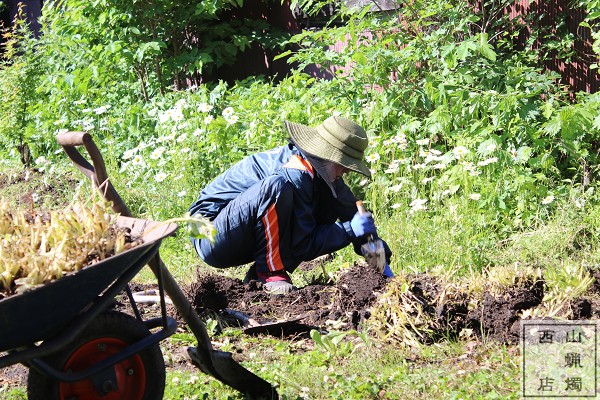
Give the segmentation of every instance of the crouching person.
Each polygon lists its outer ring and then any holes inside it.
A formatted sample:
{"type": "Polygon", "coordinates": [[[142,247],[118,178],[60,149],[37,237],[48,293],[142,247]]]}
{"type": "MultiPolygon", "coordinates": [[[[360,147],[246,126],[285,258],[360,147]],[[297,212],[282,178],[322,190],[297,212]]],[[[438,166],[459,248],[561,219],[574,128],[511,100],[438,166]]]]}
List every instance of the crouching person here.
{"type": "MultiPolygon", "coordinates": [[[[272,294],[285,294],[293,288],[289,274],[301,263],[338,250],[353,244],[358,255],[367,235],[378,235],[371,213],[358,214],[356,204],[357,200],[341,177],[352,170],[369,177],[370,172],[363,160],[368,141],[365,130],[353,121],[332,115],[316,128],[286,121],[285,128],[289,136],[289,143],[280,147],[252,155],[235,164],[204,188],[189,210],[192,215],[200,214],[212,221],[217,233],[213,244],[207,239],[192,239],[195,248],[200,257],[210,266],[224,268],[252,263],[245,280],[256,279],[261,281],[265,290],[272,294]]],[[[384,241],[387,262],[385,275],[393,276],[389,266],[390,251],[384,241]]]]}

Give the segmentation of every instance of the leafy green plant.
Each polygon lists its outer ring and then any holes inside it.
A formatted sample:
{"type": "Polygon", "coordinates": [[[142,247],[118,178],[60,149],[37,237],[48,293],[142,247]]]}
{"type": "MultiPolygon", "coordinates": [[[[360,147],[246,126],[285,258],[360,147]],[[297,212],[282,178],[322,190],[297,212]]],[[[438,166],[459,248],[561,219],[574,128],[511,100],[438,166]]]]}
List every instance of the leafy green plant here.
{"type": "Polygon", "coordinates": [[[347,332],[330,332],[324,335],[319,330],[313,329],[310,332],[310,336],[318,347],[324,350],[328,360],[337,357],[343,357],[351,353],[353,349],[353,344],[348,341],[344,341],[347,332]]]}
{"type": "Polygon", "coordinates": [[[524,314],[524,318],[528,317],[539,318],[545,317],[568,318],[573,318],[572,311],[569,306],[569,302],[585,293],[595,280],[590,274],[589,267],[581,264],[577,265],[569,263],[564,264],[546,269],[544,273],[544,281],[548,288],[544,295],[543,303],[535,309],[531,310],[524,314]]]}
{"type": "Polygon", "coordinates": [[[36,89],[43,75],[43,68],[39,58],[33,55],[35,44],[31,36],[22,7],[19,7],[13,26],[8,28],[4,28],[0,31],[4,42],[4,57],[0,59],[0,116],[0,141],[5,149],[17,149],[22,164],[28,168],[32,164],[33,158],[32,149],[35,139],[35,132],[31,129],[35,117],[29,113],[30,104],[36,101],[37,93],[36,89]]]}

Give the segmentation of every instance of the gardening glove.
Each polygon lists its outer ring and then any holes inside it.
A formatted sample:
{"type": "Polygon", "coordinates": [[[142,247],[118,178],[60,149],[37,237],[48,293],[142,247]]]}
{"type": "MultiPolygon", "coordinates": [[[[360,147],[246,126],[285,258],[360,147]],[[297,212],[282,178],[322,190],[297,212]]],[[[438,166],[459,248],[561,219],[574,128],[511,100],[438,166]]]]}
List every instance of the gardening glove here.
{"type": "Polygon", "coordinates": [[[357,212],[354,216],[350,222],[351,227],[353,234],[357,237],[361,237],[365,235],[371,234],[376,235],[377,232],[372,214],[370,213],[361,214],[357,212]]]}
{"type": "Polygon", "coordinates": [[[388,263],[386,263],[383,271],[383,275],[387,277],[387,278],[391,278],[395,276],[393,272],[392,272],[390,267],[388,263]]]}

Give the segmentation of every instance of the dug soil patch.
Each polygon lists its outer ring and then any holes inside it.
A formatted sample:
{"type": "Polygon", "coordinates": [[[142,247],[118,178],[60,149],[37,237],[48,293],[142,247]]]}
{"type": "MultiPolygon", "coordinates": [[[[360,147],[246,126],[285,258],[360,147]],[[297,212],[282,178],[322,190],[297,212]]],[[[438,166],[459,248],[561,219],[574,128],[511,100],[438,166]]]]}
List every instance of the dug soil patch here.
{"type": "Polygon", "coordinates": [[[193,305],[199,314],[216,313],[236,319],[243,324],[262,324],[294,320],[301,322],[304,326],[323,327],[335,322],[339,327],[356,328],[361,322],[369,317],[369,308],[381,290],[385,288],[386,278],[365,265],[355,264],[353,268],[342,274],[335,285],[319,284],[310,285],[294,290],[288,294],[275,296],[265,293],[260,282],[254,281],[244,284],[241,280],[210,273],[199,274],[195,282],[186,290],[193,305]]]}
{"type": "MultiPolygon", "coordinates": [[[[253,281],[247,283],[215,273],[204,272],[198,275],[196,281],[184,290],[198,313],[204,316],[218,317],[224,324],[236,324],[247,328],[245,332],[272,334],[291,337],[312,329],[329,330],[358,329],[370,319],[372,307],[393,281],[382,276],[365,264],[357,263],[337,278],[335,284],[315,284],[299,288],[285,295],[273,296],[263,292],[261,282],[253,281]],[[252,326],[279,323],[282,329],[247,329],[252,326]]],[[[398,297],[397,302],[401,303],[409,300],[410,304],[398,304],[399,307],[419,307],[421,313],[427,315],[427,326],[423,326],[424,337],[422,342],[429,343],[452,337],[458,337],[464,329],[469,329],[477,335],[507,343],[517,343],[519,323],[523,310],[538,306],[543,298],[543,281],[537,281],[506,288],[506,292],[501,295],[485,293],[478,300],[465,293],[457,292],[450,294],[438,278],[425,274],[416,274],[406,278],[407,296],[398,297]]]]}

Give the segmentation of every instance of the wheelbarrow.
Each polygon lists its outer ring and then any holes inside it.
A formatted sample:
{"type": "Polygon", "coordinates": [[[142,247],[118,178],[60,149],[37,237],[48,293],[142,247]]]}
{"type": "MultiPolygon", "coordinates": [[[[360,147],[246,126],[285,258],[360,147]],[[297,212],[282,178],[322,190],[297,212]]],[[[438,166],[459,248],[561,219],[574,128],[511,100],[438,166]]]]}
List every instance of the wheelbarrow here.
{"type": "Polygon", "coordinates": [[[195,365],[203,372],[252,398],[278,399],[278,394],[271,384],[246,369],[233,359],[231,353],[214,350],[204,324],[160,258],[159,249],[162,239],[175,233],[177,225],[152,222],[134,218],[108,179],[103,159],[91,136],[84,132],[66,132],[58,136],[58,141],[77,168],[83,172],[112,204],[113,210],[120,214],[116,224],[132,229],[132,234],[142,235],[143,243],[91,266],[30,291],[3,299],[0,304],[0,351],[5,353],[0,359],[0,369],[20,362],[29,368],[28,397],[32,400],[50,399],[157,400],[164,396],[165,366],[158,342],[173,334],[178,326],[175,319],[166,314],[165,292],[197,340],[197,347],[188,347],[188,353],[195,365]],[[143,320],[128,284],[146,264],[151,268],[158,282],[161,317],[143,320]],[[135,316],[109,310],[115,297],[125,290],[135,316]],[[76,146],[83,146],[91,159],[92,165],[77,150],[76,146]]]}

